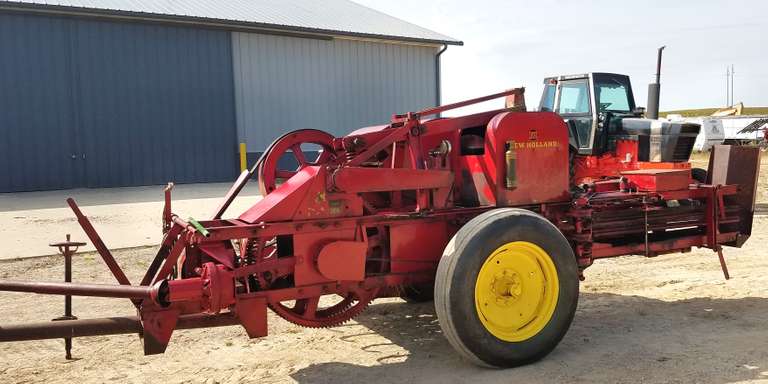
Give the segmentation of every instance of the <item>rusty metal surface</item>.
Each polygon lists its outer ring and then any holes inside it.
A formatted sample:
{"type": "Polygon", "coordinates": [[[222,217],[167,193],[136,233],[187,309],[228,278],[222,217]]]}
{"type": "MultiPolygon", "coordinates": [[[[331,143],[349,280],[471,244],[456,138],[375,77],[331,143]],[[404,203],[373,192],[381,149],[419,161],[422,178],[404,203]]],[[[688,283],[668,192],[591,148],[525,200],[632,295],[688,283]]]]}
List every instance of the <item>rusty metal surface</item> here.
{"type": "Polygon", "coordinates": [[[139,299],[151,299],[151,288],[147,287],[98,284],[70,283],[42,282],[0,280],[0,291],[19,292],[25,292],[43,294],[84,296],[139,299]]]}
{"type": "Polygon", "coordinates": [[[113,256],[100,237],[86,216],[82,212],[77,205],[73,198],[68,198],[67,202],[77,218],[77,219],[83,230],[89,238],[96,249],[120,285],[130,285],[130,282],[125,274],[117,263],[113,256]]]}
{"type": "MultiPolygon", "coordinates": [[[[124,334],[137,334],[144,331],[138,316],[103,318],[59,321],[0,326],[0,342],[53,339],[69,337],[81,337],[124,334]]],[[[189,315],[179,317],[175,329],[191,329],[238,325],[239,319],[231,313],[216,316],[200,315],[189,315]]]]}
{"type": "Polygon", "coordinates": [[[716,145],[712,148],[708,170],[708,180],[714,185],[739,185],[737,195],[726,199],[739,207],[739,215],[741,219],[738,226],[739,236],[735,242],[728,244],[739,247],[751,236],[753,218],[755,211],[755,206],[759,176],[761,156],[760,147],[752,146],[738,146],[716,145]]]}
{"type": "MultiPolygon", "coordinates": [[[[64,266],[65,270],[64,275],[64,283],[72,283],[72,257],[77,251],[80,246],[85,246],[86,242],[77,242],[71,240],[71,235],[67,233],[65,242],[57,242],[49,244],[52,247],[56,247],[64,258],[64,266]]],[[[72,314],[72,300],[71,295],[65,295],[64,316],[54,319],[54,321],[69,320],[75,320],[78,318],[72,314]]],[[[65,357],[68,361],[72,359],[71,351],[72,347],[72,337],[65,337],[65,357]]]]}

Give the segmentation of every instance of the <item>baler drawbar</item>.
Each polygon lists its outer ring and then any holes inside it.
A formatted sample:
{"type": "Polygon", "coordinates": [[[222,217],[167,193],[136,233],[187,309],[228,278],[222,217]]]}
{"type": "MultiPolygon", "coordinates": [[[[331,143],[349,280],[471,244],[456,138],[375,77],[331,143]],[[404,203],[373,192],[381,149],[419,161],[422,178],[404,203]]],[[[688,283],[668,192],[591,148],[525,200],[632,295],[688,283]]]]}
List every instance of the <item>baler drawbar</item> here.
{"type": "MultiPolygon", "coordinates": [[[[145,354],[164,353],[174,330],[241,324],[250,338],[267,336],[267,309],[293,323],[308,327],[330,327],[346,322],[362,312],[377,297],[402,297],[409,301],[434,300],[439,322],[449,342],[467,359],[486,366],[509,367],[534,362],[549,353],[566,333],[574,316],[582,273],[597,259],[631,254],[650,257],[704,247],[716,251],[727,277],[723,246],[739,247],[750,237],[760,151],[752,147],[715,146],[704,180],[693,176],[687,154],[675,149],[675,161],[643,159],[644,145],[664,145],[662,130],[653,129],[649,142],[640,132],[644,119],[634,119],[627,131],[615,130],[589,154],[574,147],[573,132],[562,117],[552,112],[525,112],[522,87],[454,104],[393,116],[389,124],[359,129],[341,138],[310,128],[287,133],[271,144],[253,167],[243,172],[208,220],[183,219],[171,209],[171,184],[166,188],[162,243],[138,285],[132,285],[89,221],[71,198],[68,202],[89,239],[115,277],[117,285],[0,281],[0,291],[109,297],[132,300],[138,315],[80,320],[71,316],[51,322],[0,327],[0,342],[132,333],[142,334],[145,354]],[[255,176],[263,198],[236,218],[222,218],[236,196],[255,176]],[[434,117],[445,111],[505,96],[504,109],[453,117],[434,117]]],[[[66,242],[58,247],[70,254],[77,243],[66,242]]]]}

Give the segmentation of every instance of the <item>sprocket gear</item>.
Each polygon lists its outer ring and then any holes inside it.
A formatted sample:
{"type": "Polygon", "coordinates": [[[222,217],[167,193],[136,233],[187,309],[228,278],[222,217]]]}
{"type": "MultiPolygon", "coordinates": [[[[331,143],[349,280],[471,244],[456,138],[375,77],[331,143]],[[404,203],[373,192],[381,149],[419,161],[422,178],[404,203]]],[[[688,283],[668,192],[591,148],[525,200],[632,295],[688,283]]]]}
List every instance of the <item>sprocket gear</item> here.
{"type": "Polygon", "coordinates": [[[270,302],[269,307],[279,316],[288,321],[301,326],[312,328],[322,328],[340,325],[350,320],[364,311],[372,301],[375,296],[372,292],[363,292],[351,292],[346,294],[340,302],[326,308],[318,309],[320,297],[315,297],[296,300],[292,307],[279,302],[270,302]]]}
{"type": "MultiPolygon", "coordinates": [[[[376,290],[370,291],[361,288],[338,294],[342,299],[334,304],[324,308],[319,308],[320,296],[295,300],[291,306],[279,301],[269,301],[268,305],[276,314],[288,321],[304,327],[316,328],[333,327],[347,322],[365,310],[370,303],[376,296],[376,290]]],[[[241,240],[241,259],[246,264],[263,262],[275,257],[276,247],[274,240],[267,241],[255,238],[241,240]]],[[[275,280],[273,275],[268,272],[251,275],[261,289],[268,289],[286,280],[282,279],[275,280]]]]}

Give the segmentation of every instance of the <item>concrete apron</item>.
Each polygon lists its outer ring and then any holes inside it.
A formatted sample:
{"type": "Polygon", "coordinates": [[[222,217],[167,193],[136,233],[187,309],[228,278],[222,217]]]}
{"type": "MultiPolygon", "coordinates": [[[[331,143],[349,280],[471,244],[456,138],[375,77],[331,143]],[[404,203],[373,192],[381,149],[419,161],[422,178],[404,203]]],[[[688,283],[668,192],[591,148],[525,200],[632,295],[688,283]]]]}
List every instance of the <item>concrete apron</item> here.
{"type": "MultiPolygon", "coordinates": [[[[66,234],[71,234],[74,241],[83,241],[89,243],[78,252],[94,251],[93,246],[80,227],[65,201],[70,196],[75,199],[83,212],[88,217],[108,248],[113,249],[158,245],[162,239],[161,224],[163,201],[163,186],[98,189],[84,189],[6,194],[0,194],[0,260],[4,260],[57,254],[57,250],[47,245],[52,242],[63,241],[66,234]]],[[[177,185],[173,192],[172,211],[183,218],[191,217],[201,220],[208,219],[231,185],[226,183],[177,185]]],[[[256,183],[248,185],[228,210],[224,217],[236,217],[260,199],[256,183]]]]}

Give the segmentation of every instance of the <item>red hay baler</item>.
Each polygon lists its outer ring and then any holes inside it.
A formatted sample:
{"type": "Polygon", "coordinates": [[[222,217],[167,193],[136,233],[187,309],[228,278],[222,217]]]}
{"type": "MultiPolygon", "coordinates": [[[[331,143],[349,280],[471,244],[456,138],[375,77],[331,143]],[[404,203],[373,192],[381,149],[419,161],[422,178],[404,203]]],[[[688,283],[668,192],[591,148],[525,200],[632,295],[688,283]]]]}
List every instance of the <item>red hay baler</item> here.
{"type": "MultiPolygon", "coordinates": [[[[757,148],[716,146],[704,180],[693,179],[687,158],[668,161],[642,160],[645,142],[641,135],[619,130],[588,155],[573,145],[573,134],[561,116],[551,112],[524,112],[523,89],[516,89],[455,104],[394,116],[390,124],[360,129],[338,138],[322,131],[307,129],[287,133],[271,144],[254,167],[243,172],[209,220],[183,219],[171,211],[170,187],[166,189],[163,240],[142,281],[133,286],[74,200],[68,200],[85,232],[118,281],[118,285],[0,281],[0,290],[131,299],[139,315],[0,326],[0,342],[129,333],[142,334],[145,354],[164,353],[174,330],[240,324],[251,338],[267,336],[267,309],[289,321],[307,327],[332,327],[358,316],[376,297],[402,297],[409,301],[434,300],[441,329],[459,354],[479,364],[505,368],[533,362],[549,353],[566,333],[575,313],[583,271],[597,259],[625,255],[654,256],[705,247],[716,251],[727,277],[721,246],[740,247],[750,236],[759,156],[757,148]],[[221,218],[234,198],[255,175],[264,198],[235,218],[221,218]],[[444,111],[506,96],[508,108],[458,117],[428,119],[444,111]],[[284,168],[284,156],[294,156],[297,167],[284,168]],[[322,149],[312,153],[306,150],[309,144],[322,149]]],[[[651,134],[650,145],[674,145],[658,130],[651,134]]],[[[66,253],[77,243],[61,243],[66,253]]]]}

